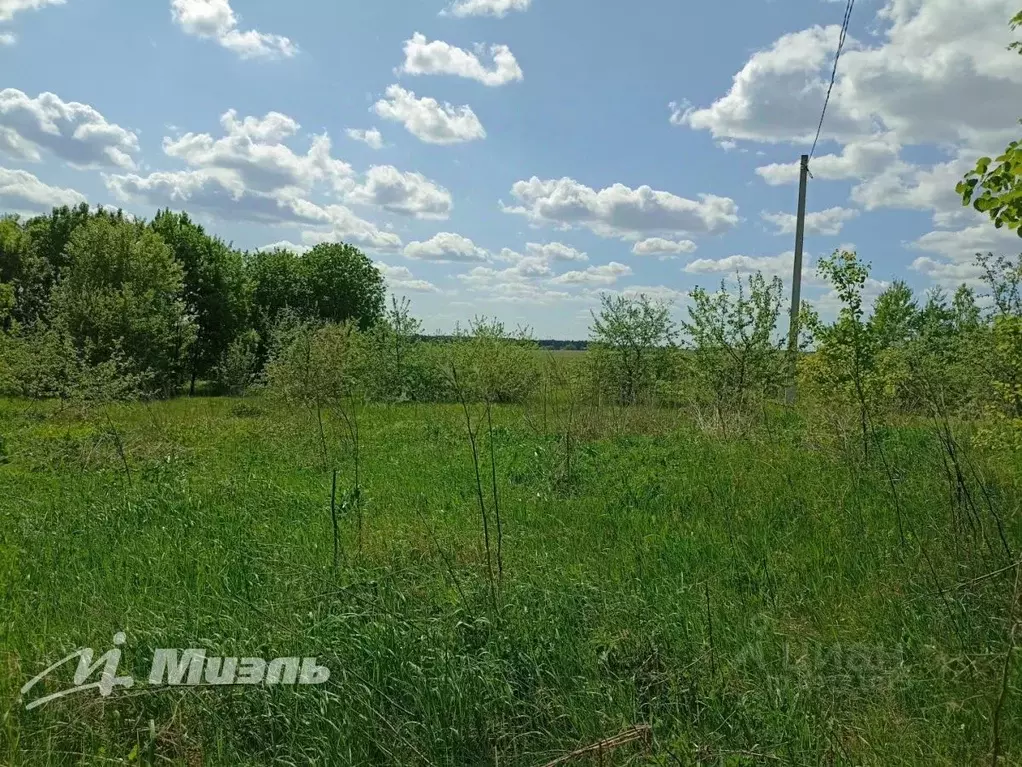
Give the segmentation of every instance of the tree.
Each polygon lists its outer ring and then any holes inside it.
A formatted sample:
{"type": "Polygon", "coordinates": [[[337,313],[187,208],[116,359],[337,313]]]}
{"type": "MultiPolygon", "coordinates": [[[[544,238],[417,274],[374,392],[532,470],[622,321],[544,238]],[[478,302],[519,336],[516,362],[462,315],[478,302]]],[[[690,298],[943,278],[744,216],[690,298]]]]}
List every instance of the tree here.
{"type": "Polygon", "coordinates": [[[285,311],[303,317],[308,315],[308,302],[307,289],[301,269],[300,256],[290,251],[278,248],[270,251],[248,254],[243,261],[250,299],[250,323],[260,336],[264,354],[273,329],[285,311]]]}
{"type": "Polygon", "coordinates": [[[49,318],[55,328],[68,334],[77,349],[85,355],[89,364],[98,364],[112,358],[115,353],[123,354],[129,366],[137,372],[151,374],[153,383],[167,395],[182,382],[183,356],[194,337],[194,323],[189,317],[182,297],[183,269],[159,235],[144,225],[110,217],[98,216],[75,230],[65,250],[68,264],[52,296],[49,318]]]}
{"type": "MultiPolygon", "coordinates": [[[[919,322],[920,311],[914,299],[912,291],[904,281],[896,280],[878,296],[874,304],[873,312],[868,324],[869,330],[879,348],[902,346],[914,337],[919,322]]],[[[929,302],[928,307],[933,314],[939,303],[929,302]]]]}
{"type": "Polygon", "coordinates": [[[308,308],[313,316],[320,320],[335,323],[354,322],[362,331],[374,325],[383,317],[386,291],[384,279],[371,260],[355,247],[345,244],[320,244],[300,258],[300,273],[304,277],[308,308]]]}
{"type": "Polygon", "coordinates": [[[732,294],[722,280],[719,292],[711,294],[699,286],[693,290],[688,322],[684,323],[693,351],[693,367],[702,389],[713,396],[716,419],[723,425],[724,411],[732,409],[743,410],[753,396],[761,396],[781,386],[784,376],[782,351],[784,341],[775,337],[782,299],[783,284],[777,276],[768,282],[760,272],[749,276],[747,288],[739,276],[736,294],[732,294]]]}
{"type": "Polygon", "coordinates": [[[191,395],[195,393],[196,377],[210,375],[241,331],[247,319],[247,301],[241,255],[216,238],[209,236],[202,227],[192,222],[185,213],[176,213],[166,210],[158,213],[151,226],[171,248],[175,258],[183,267],[183,296],[189,315],[194,318],[197,328],[196,341],[191,345],[188,363],[191,395]]]}
{"type": "Polygon", "coordinates": [[[599,314],[591,313],[593,321],[590,327],[591,346],[596,358],[606,355],[608,359],[619,402],[626,404],[634,404],[655,391],[656,384],[664,379],[670,364],[670,353],[675,347],[678,332],[672,317],[669,303],[652,300],[644,294],[633,297],[606,294],[601,294],[601,309],[599,314]]]}
{"type": "Polygon", "coordinates": [[[363,378],[368,382],[372,395],[381,399],[402,400],[423,395],[423,362],[419,347],[418,337],[421,332],[421,322],[410,314],[410,303],[407,298],[398,299],[392,296],[391,307],[387,310],[383,319],[366,336],[366,352],[363,356],[363,378]]]}
{"type": "Polygon", "coordinates": [[[852,394],[858,407],[863,451],[868,456],[868,428],[870,407],[875,398],[875,379],[873,375],[877,347],[874,334],[870,333],[864,318],[864,293],[871,265],[862,263],[854,251],[835,251],[831,256],[821,259],[818,264],[818,273],[831,284],[841,303],[841,309],[834,323],[816,328],[815,333],[818,342],[817,367],[821,374],[820,383],[831,393],[852,394]]]}
{"type": "MultiPolygon", "coordinates": [[[[987,213],[997,228],[1005,227],[1016,232],[1022,237],[1022,163],[1022,141],[1013,141],[1007,147],[1003,154],[995,159],[985,156],[978,159],[975,168],[968,172],[956,187],[956,192],[962,197],[963,205],[967,206],[971,203],[976,210],[987,213]]],[[[1009,22],[1012,30],[1022,27],[1022,11],[1009,22]]],[[[1022,40],[1011,44],[1009,48],[1022,54],[1022,40]]]]}

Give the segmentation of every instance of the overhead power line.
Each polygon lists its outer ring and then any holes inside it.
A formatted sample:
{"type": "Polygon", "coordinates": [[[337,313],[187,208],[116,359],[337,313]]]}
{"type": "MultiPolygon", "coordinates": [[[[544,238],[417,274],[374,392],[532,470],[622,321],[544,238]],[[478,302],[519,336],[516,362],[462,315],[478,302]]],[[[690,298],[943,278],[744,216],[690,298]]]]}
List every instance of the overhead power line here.
{"type": "Polygon", "coordinates": [[[851,14],[854,6],[855,0],[848,0],[845,11],[839,38],[831,77],[815,138],[811,150],[809,154],[810,158],[814,155],[822,130],[827,109],[836,79],[836,74],[840,57],[846,40],[851,14]]]}

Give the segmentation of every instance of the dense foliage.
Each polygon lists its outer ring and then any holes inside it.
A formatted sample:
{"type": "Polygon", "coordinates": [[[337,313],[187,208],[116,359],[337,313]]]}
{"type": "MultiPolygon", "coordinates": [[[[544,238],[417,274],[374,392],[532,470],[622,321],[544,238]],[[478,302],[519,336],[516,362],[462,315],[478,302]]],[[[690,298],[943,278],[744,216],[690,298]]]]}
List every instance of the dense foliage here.
{"type": "Polygon", "coordinates": [[[70,396],[74,368],[107,365],[138,382],[135,393],[166,396],[176,393],[186,381],[194,394],[197,381],[212,381],[226,391],[237,391],[251,381],[266,355],[271,329],[283,312],[312,323],[354,321],[361,330],[369,330],[384,317],[384,280],[369,258],[348,244],[322,244],[303,256],[282,249],[269,253],[242,253],[210,234],[184,214],[161,210],[150,223],[82,205],[23,221],[11,215],[0,219],[0,384],[5,392],[33,396],[70,396]]]}

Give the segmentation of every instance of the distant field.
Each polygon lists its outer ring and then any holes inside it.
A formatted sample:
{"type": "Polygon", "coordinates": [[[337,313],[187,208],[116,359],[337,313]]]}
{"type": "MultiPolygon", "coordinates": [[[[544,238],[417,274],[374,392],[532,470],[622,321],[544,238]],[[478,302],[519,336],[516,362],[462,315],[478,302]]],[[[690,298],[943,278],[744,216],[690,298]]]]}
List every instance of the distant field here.
{"type": "MultiPolygon", "coordinates": [[[[672,412],[613,408],[568,426],[564,413],[519,407],[496,408],[491,437],[482,412],[474,409],[483,482],[478,487],[463,412],[455,406],[371,406],[360,414],[361,529],[351,494],[354,458],[337,414],[325,415],[326,459],[313,415],[256,399],[187,399],[77,414],[47,404],[0,401],[4,440],[0,468],[0,680],[0,762],[7,764],[173,764],[540,765],[638,724],[652,727],[650,738],[611,749],[594,765],[790,764],[959,765],[988,763],[992,711],[1002,685],[1009,560],[1000,540],[1022,549],[1019,466],[981,463],[988,498],[968,479],[973,507],[953,505],[937,439],[929,428],[906,427],[881,434],[894,490],[882,463],[864,464],[795,414],[774,414],[762,432],[735,443],[701,433],[672,412]],[[203,646],[212,654],[265,657],[314,655],[332,671],[325,686],[117,690],[108,700],[86,691],[27,712],[17,690],[26,680],[79,646],[106,650],[121,629],[127,633],[122,670],[144,679],[154,648],[203,646]],[[339,469],[340,564],[332,566],[331,469],[339,469]],[[492,448],[501,519],[500,571],[489,458],[492,448]],[[487,564],[478,493],[487,507],[491,552],[487,564]],[[1004,521],[999,534],[987,503],[1004,521]],[[899,543],[898,519],[909,532],[899,543]]],[[[1022,763],[1022,696],[1012,680],[1000,717],[1003,764],[1022,763]]]]}

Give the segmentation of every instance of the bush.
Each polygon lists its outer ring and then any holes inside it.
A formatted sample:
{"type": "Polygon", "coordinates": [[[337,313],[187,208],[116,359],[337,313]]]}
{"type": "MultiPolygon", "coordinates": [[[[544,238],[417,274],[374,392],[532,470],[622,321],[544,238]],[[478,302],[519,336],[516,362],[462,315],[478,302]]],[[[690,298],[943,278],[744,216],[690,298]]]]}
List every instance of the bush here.
{"type": "Polygon", "coordinates": [[[104,355],[93,354],[88,344],[84,350],[79,350],[74,341],[68,334],[55,329],[38,326],[28,331],[11,334],[0,333],[0,394],[38,399],[53,398],[64,401],[97,402],[135,399],[148,393],[151,382],[151,375],[138,372],[137,367],[121,350],[118,344],[104,355]]]}
{"type": "Polygon", "coordinates": [[[256,377],[258,365],[258,335],[253,331],[248,331],[234,339],[222,356],[215,370],[217,385],[221,393],[234,396],[244,395],[253,383],[256,377]]]}
{"type": "Polygon", "coordinates": [[[521,328],[514,334],[509,333],[501,322],[483,317],[473,320],[468,331],[457,328],[454,341],[436,345],[431,349],[432,367],[438,374],[434,382],[444,388],[434,393],[447,400],[463,398],[467,401],[487,401],[493,403],[522,403],[535,393],[540,380],[538,347],[527,330],[521,328]]]}

